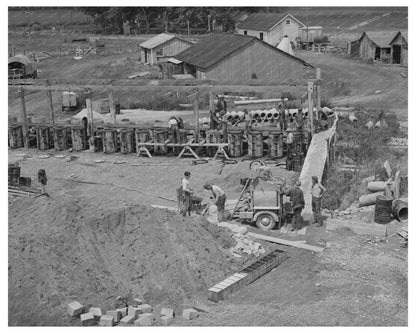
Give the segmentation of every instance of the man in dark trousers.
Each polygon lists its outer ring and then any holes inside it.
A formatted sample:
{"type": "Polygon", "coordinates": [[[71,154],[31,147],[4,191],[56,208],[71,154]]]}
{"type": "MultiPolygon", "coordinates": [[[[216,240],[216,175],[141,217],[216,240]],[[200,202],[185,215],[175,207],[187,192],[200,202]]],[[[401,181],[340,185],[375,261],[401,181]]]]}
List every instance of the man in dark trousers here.
{"type": "Polygon", "coordinates": [[[218,186],[207,183],[207,184],[204,185],[204,189],[209,190],[211,190],[212,193],[215,201],[215,205],[217,206],[218,220],[220,222],[224,221],[225,219],[224,213],[225,209],[226,196],[224,191],[218,186]]]}
{"type": "Polygon", "coordinates": [[[301,213],[305,205],[304,197],[303,192],[300,188],[301,184],[300,180],[296,181],[295,186],[285,191],[285,195],[290,197],[290,199],[293,211],[292,221],[291,223],[292,227],[292,231],[296,230],[301,228],[300,223],[301,225],[301,213]]]}
{"type": "Polygon", "coordinates": [[[312,196],[312,209],[314,216],[314,224],[317,224],[317,228],[323,226],[323,223],[321,213],[321,199],[326,192],[326,188],[320,184],[318,179],[317,176],[312,176],[312,186],[311,190],[312,196]]]}

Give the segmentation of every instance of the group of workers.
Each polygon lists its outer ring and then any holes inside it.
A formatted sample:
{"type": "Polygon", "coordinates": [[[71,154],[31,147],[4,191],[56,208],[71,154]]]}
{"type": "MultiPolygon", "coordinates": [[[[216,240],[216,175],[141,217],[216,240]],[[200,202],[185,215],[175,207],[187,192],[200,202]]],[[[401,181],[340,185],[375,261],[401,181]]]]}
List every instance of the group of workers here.
{"type": "MultiPolygon", "coordinates": [[[[293,187],[285,190],[284,194],[290,198],[291,213],[292,213],[291,223],[292,231],[299,229],[301,229],[301,213],[305,206],[304,194],[301,188],[301,183],[298,179],[293,187]]],[[[191,216],[192,206],[193,204],[192,197],[194,193],[189,180],[191,176],[190,172],[186,171],[181,182],[181,186],[177,189],[178,193],[178,198],[180,202],[180,213],[184,216],[191,216]]],[[[323,221],[321,213],[321,200],[327,190],[319,181],[316,176],[312,176],[312,185],[311,189],[312,199],[312,209],[314,217],[314,223],[318,227],[323,226],[323,221]]],[[[211,197],[217,207],[218,217],[218,221],[221,222],[225,220],[225,209],[226,195],[224,191],[218,186],[207,182],[204,186],[205,190],[211,191],[212,196],[211,197]]]]}
{"type": "MultiPolygon", "coordinates": [[[[184,216],[191,216],[191,214],[193,203],[192,197],[194,192],[191,186],[189,180],[192,174],[188,171],[185,171],[183,179],[182,177],[181,186],[177,190],[178,198],[180,205],[180,213],[184,216]]],[[[210,197],[214,200],[214,204],[217,206],[218,220],[220,223],[226,219],[224,214],[225,210],[226,195],[224,191],[218,186],[207,182],[204,186],[205,190],[211,191],[212,196],[210,197]]]]}

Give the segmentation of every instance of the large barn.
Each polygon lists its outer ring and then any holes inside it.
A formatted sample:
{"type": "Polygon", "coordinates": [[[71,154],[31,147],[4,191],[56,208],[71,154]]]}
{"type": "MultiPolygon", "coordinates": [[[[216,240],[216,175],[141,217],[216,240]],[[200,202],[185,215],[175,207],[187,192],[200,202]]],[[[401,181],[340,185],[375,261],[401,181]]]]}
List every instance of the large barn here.
{"type": "Polygon", "coordinates": [[[295,43],[296,39],[299,35],[299,29],[306,27],[305,24],[292,15],[287,13],[285,14],[263,13],[253,13],[236,26],[236,33],[243,35],[258,37],[260,39],[273,46],[277,46],[284,36],[288,36],[291,42],[295,43]]]}
{"type": "Polygon", "coordinates": [[[393,38],[391,42],[389,44],[391,45],[392,51],[391,50],[392,56],[392,63],[395,64],[399,64],[404,67],[408,67],[408,36],[407,31],[399,31],[393,38]]]}
{"type": "Polygon", "coordinates": [[[214,34],[205,38],[174,57],[180,64],[183,74],[190,74],[199,79],[227,80],[231,81],[236,80],[245,80],[254,79],[275,81],[300,78],[303,75],[306,69],[314,67],[303,60],[276,48],[255,37],[226,33],[222,34],[214,34]]]}
{"type": "Polygon", "coordinates": [[[177,54],[186,49],[192,45],[192,43],[188,41],[173,35],[163,33],[140,44],[140,58],[142,63],[148,63],[152,65],[156,64],[161,61],[165,61],[169,58],[177,54]]]}
{"type": "Polygon", "coordinates": [[[392,40],[394,36],[394,32],[390,31],[367,31],[362,33],[361,37],[359,39],[359,54],[360,58],[365,59],[380,60],[389,63],[391,59],[391,47],[389,44],[392,40]]]}

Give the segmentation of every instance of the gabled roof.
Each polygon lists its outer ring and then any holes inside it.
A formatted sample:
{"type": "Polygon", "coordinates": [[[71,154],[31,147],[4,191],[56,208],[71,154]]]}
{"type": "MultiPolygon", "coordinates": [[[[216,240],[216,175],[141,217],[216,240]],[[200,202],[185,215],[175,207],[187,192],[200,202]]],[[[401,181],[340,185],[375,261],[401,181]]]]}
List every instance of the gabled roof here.
{"type": "Polygon", "coordinates": [[[8,59],[8,64],[16,62],[24,64],[26,66],[30,64],[31,63],[30,59],[26,56],[22,54],[18,54],[8,59]]]}
{"type": "Polygon", "coordinates": [[[274,27],[284,20],[289,16],[303,26],[306,26],[302,22],[289,13],[280,14],[272,13],[253,13],[238,25],[239,30],[240,29],[252,30],[257,31],[270,31],[274,27]]]}
{"type": "Polygon", "coordinates": [[[390,42],[389,45],[391,45],[391,44],[394,40],[394,38],[395,40],[400,33],[406,42],[407,45],[408,43],[408,31],[398,31],[393,37],[390,42]]]}
{"type": "Polygon", "coordinates": [[[283,54],[305,65],[312,67],[312,66],[303,60],[276,48],[261,40],[256,37],[230,33],[217,33],[205,38],[178,54],[174,56],[174,58],[194,66],[204,69],[209,68],[231,54],[257,41],[279,53],[283,54]]]}
{"type": "Polygon", "coordinates": [[[391,42],[396,33],[397,32],[389,31],[365,31],[367,32],[363,32],[363,33],[359,39],[360,42],[364,35],[367,35],[370,40],[379,47],[382,48],[386,48],[390,47],[389,43],[391,42]]]}
{"type": "Polygon", "coordinates": [[[140,44],[140,47],[148,49],[152,49],[165,43],[175,38],[182,40],[190,44],[193,44],[190,42],[185,40],[174,35],[173,35],[162,33],[140,44]]]}

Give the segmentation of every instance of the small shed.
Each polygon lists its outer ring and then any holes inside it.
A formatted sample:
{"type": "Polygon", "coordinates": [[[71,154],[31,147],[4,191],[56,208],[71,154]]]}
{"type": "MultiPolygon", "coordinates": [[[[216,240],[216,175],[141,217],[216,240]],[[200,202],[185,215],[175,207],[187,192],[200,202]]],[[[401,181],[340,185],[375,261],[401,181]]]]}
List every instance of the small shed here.
{"type": "Polygon", "coordinates": [[[399,64],[404,67],[408,67],[408,35],[407,31],[399,31],[393,38],[391,42],[389,43],[391,47],[392,59],[392,63],[395,64],[399,64]]]}
{"type": "Polygon", "coordinates": [[[395,33],[391,31],[368,31],[363,33],[359,39],[360,49],[359,54],[362,59],[380,60],[384,62],[391,63],[391,48],[390,43],[395,33]]]}
{"type": "Polygon", "coordinates": [[[299,35],[298,35],[300,42],[305,43],[313,43],[315,39],[315,38],[319,38],[322,37],[322,26],[305,26],[307,27],[303,27],[299,28],[299,35]]]}
{"type": "Polygon", "coordinates": [[[301,59],[274,47],[267,43],[255,37],[229,33],[217,33],[205,38],[174,57],[178,60],[184,74],[190,74],[199,79],[227,80],[228,81],[243,81],[256,78],[260,80],[277,81],[286,81],[292,79],[296,79],[302,76],[307,68],[314,67],[301,59]]]}
{"type": "Polygon", "coordinates": [[[28,77],[37,78],[37,72],[35,64],[26,56],[22,54],[18,54],[13,57],[9,58],[8,63],[8,78],[18,79],[25,78],[30,78],[28,77]]]}
{"type": "Polygon", "coordinates": [[[193,43],[184,39],[178,37],[174,35],[162,33],[157,36],[146,41],[140,44],[140,54],[142,63],[148,63],[152,65],[156,64],[159,62],[163,62],[175,55],[190,47],[193,43]]]}
{"type": "Polygon", "coordinates": [[[256,37],[271,45],[276,47],[281,40],[287,35],[292,43],[295,43],[299,33],[299,29],[305,27],[305,24],[289,13],[284,14],[266,13],[254,13],[250,15],[236,27],[236,33],[243,35],[252,36],[256,37]]]}

